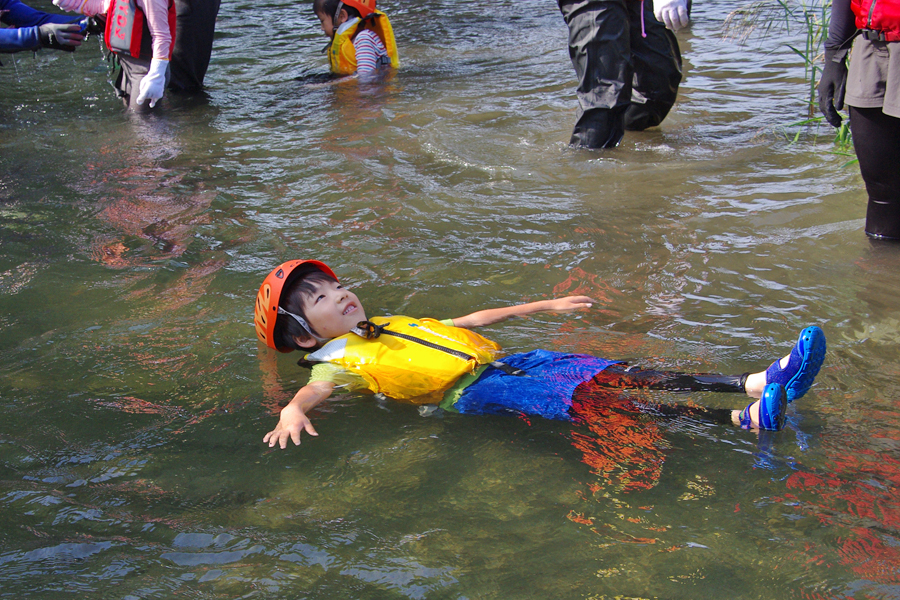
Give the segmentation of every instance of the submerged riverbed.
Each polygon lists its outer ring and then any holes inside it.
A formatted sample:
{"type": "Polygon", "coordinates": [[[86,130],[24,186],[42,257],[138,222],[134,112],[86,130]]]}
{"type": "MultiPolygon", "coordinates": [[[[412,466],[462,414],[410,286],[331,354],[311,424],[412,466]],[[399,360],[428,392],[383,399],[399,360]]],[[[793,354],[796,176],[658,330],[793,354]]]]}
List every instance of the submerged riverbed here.
{"type": "MultiPolygon", "coordinates": [[[[620,149],[598,153],[567,148],[576,102],[563,20],[550,0],[425,2],[383,2],[397,33],[403,68],[384,85],[322,85],[324,39],[306,3],[226,3],[221,10],[205,100],[168,99],[149,117],[128,116],[115,98],[95,38],[74,55],[47,52],[3,58],[0,128],[0,597],[167,598],[899,598],[900,384],[900,246],[870,243],[864,236],[865,195],[858,169],[833,151],[831,130],[806,130],[795,143],[790,125],[807,117],[805,70],[785,44],[799,42],[794,32],[743,46],[721,38],[720,28],[733,2],[697,2],[692,29],[679,34],[686,74],[675,109],[660,128],[627,135],[620,149]],[[337,397],[312,416],[320,437],[279,452],[260,441],[308,373],[291,357],[261,350],[253,334],[252,305],[260,281],[275,264],[297,256],[323,259],[361,297],[370,316],[389,312],[448,318],[483,308],[576,293],[596,298],[593,310],[510,321],[483,331],[513,353],[538,347],[626,359],[654,368],[732,373],[758,370],[788,352],[803,326],[819,323],[828,335],[829,354],[813,390],[790,407],[786,431],[758,435],[730,427],[637,414],[582,424],[498,416],[421,415],[415,407],[352,394],[337,397]]],[[[746,399],[731,395],[643,392],[641,399],[741,409],[746,399]]]]}

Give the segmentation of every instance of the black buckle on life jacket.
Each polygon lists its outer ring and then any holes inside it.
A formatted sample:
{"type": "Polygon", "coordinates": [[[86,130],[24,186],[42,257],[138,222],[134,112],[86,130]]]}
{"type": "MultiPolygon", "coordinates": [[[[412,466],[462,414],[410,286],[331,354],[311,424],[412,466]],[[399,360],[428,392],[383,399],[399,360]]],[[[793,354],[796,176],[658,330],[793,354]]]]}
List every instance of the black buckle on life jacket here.
{"type": "Polygon", "coordinates": [[[391,323],[385,323],[384,325],[380,326],[370,321],[359,321],[355,327],[351,329],[351,332],[365,339],[376,339],[383,333],[385,329],[391,323]]]}
{"type": "Polygon", "coordinates": [[[861,35],[869,41],[885,42],[886,38],[885,33],[882,31],[871,29],[861,29],[861,35]]]}

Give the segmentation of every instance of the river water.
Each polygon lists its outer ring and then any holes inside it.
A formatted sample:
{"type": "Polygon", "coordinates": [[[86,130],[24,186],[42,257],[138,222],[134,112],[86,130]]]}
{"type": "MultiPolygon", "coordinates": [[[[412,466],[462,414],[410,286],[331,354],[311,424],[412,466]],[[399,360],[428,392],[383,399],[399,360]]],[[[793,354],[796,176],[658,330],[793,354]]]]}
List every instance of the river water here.
{"type": "MultiPolygon", "coordinates": [[[[385,2],[401,46],[402,69],[386,83],[322,85],[324,39],[306,2],[224,3],[204,99],[169,98],[149,117],[127,116],[114,96],[96,38],[73,55],[46,52],[3,58],[0,129],[0,598],[900,598],[900,349],[900,246],[870,243],[862,232],[866,198],[857,167],[833,150],[830,131],[789,127],[807,116],[805,69],[787,45],[804,43],[795,29],[742,45],[721,38],[721,23],[736,4],[717,0],[696,2],[693,28],[679,34],[686,69],[678,103],[662,127],[628,136],[613,152],[576,151],[566,147],[577,105],[564,25],[552,0],[385,2]],[[260,442],[307,374],[291,357],[261,350],[253,334],[252,305],[260,281],[275,264],[297,256],[323,259],[362,297],[369,314],[398,313],[445,318],[495,306],[579,292],[598,300],[592,311],[514,320],[484,331],[512,352],[538,347],[629,359],[654,368],[735,373],[761,369],[789,350],[803,326],[819,323],[828,335],[829,355],[813,390],[791,406],[785,431],[760,435],[726,426],[607,411],[590,425],[502,416],[421,415],[415,407],[353,394],[338,396],[312,415],[320,436],[280,452],[260,442]]],[[[641,392],[637,399],[740,409],[747,400],[733,395],[641,392]]]]}

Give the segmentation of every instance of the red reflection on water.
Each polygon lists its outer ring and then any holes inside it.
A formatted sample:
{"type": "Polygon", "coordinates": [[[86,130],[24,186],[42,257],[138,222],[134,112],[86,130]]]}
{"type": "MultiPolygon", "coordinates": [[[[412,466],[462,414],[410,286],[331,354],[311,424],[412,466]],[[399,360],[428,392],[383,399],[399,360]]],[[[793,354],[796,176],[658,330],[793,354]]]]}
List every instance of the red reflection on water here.
{"type": "Polygon", "coordinates": [[[900,547],[897,543],[897,533],[900,528],[900,497],[895,493],[900,481],[900,461],[891,453],[871,448],[880,444],[895,448],[898,437],[895,432],[887,431],[869,434],[863,443],[871,447],[862,447],[858,440],[850,439],[853,434],[831,438],[830,472],[794,472],[786,480],[786,486],[791,492],[785,498],[800,511],[818,520],[822,525],[833,527],[837,538],[827,545],[807,544],[804,553],[808,561],[820,565],[834,562],[846,567],[860,578],[884,584],[900,585],[900,547]]]}
{"type": "Polygon", "coordinates": [[[165,259],[181,256],[192,242],[197,227],[209,223],[209,207],[217,193],[211,189],[188,194],[178,187],[183,184],[184,174],[159,165],[159,157],[140,147],[144,143],[149,148],[167,148],[174,151],[178,144],[171,136],[135,124],[127,155],[119,145],[104,147],[99,155],[125,159],[127,163],[88,165],[85,180],[79,184],[94,199],[91,205],[100,221],[113,227],[116,232],[96,235],[89,250],[91,257],[109,267],[119,269],[145,265],[161,258],[165,259]],[[162,256],[140,256],[147,252],[130,249],[128,237],[147,240],[162,256]]]}
{"type": "Polygon", "coordinates": [[[859,576],[874,581],[895,584],[900,583],[900,549],[887,545],[868,528],[860,527],[852,529],[853,538],[838,538],[838,546],[843,564],[847,565],[859,576]]]}
{"type": "MultiPolygon", "coordinates": [[[[621,292],[611,286],[598,274],[585,272],[580,266],[569,270],[567,279],[553,287],[553,296],[558,297],[570,295],[587,295],[603,305],[612,304],[612,295],[621,296],[621,292]]],[[[605,312],[602,307],[597,307],[601,312],[605,312]]]]}
{"type": "Polygon", "coordinates": [[[583,385],[575,390],[572,405],[572,413],[576,422],[585,424],[591,434],[583,434],[577,431],[571,433],[573,444],[583,455],[583,461],[608,484],[626,491],[651,488],[657,483],[665,458],[659,446],[664,434],[653,421],[645,418],[637,410],[628,410],[631,403],[624,399],[618,391],[583,385]]]}

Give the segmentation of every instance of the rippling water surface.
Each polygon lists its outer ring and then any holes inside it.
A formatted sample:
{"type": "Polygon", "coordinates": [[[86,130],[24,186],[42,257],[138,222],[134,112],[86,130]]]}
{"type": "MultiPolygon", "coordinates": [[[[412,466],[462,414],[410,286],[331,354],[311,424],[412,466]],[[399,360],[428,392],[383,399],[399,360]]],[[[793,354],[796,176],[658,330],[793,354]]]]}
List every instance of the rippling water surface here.
{"type": "MultiPolygon", "coordinates": [[[[721,38],[720,26],[734,4],[715,0],[696,3],[692,30],[679,34],[686,74],[676,108],[660,129],[628,134],[620,149],[601,153],[567,149],[576,104],[564,24],[552,0],[385,2],[401,44],[403,68],[383,85],[322,85],[324,39],[307,4],[272,1],[223,5],[205,100],[167,99],[159,112],[142,119],[124,115],[94,40],[73,56],[45,52],[4,58],[0,81],[0,597],[169,598],[900,598],[900,416],[899,247],[869,244],[862,233],[865,197],[857,168],[832,151],[830,131],[807,130],[794,144],[792,124],[805,118],[807,85],[790,33],[741,46],[721,38]],[[362,297],[369,311],[452,317],[482,308],[578,292],[597,298],[594,310],[568,316],[539,316],[494,326],[486,332],[512,352],[538,347],[632,359],[657,368],[739,373],[762,368],[788,351],[801,327],[819,322],[829,337],[829,354],[814,390],[790,407],[786,431],[758,436],[734,428],[624,414],[583,425],[509,417],[420,416],[415,407],[341,395],[313,415],[320,436],[288,451],[270,451],[260,440],[307,374],[291,358],[261,351],[252,332],[252,301],[262,277],[282,259],[315,256],[329,263],[362,297]]],[[[729,395],[641,393],[642,399],[741,408],[744,399],[729,395]]]]}

